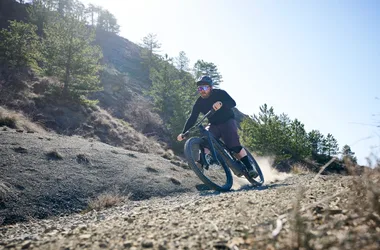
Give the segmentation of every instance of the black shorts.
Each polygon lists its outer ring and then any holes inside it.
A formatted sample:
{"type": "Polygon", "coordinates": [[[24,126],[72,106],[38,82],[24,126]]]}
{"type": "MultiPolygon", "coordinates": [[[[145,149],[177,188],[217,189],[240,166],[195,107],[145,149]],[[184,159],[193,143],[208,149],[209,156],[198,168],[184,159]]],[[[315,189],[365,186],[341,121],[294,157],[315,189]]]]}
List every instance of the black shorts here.
{"type": "Polygon", "coordinates": [[[221,124],[216,124],[218,125],[212,124],[207,127],[207,128],[213,135],[214,137],[218,139],[222,138],[223,141],[229,149],[232,149],[236,147],[241,147],[241,144],[239,139],[237,123],[235,119],[230,119],[226,122],[221,124]]]}

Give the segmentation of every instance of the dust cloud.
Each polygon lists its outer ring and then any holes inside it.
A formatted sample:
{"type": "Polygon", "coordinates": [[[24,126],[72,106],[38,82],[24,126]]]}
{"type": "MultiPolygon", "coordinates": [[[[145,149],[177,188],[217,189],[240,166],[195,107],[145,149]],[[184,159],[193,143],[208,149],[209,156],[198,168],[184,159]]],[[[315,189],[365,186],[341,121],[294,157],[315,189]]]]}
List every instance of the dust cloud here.
{"type": "MultiPolygon", "coordinates": [[[[281,181],[287,178],[292,176],[291,174],[278,172],[278,171],[271,167],[273,162],[273,158],[271,157],[255,157],[256,160],[259,165],[262,172],[264,176],[264,181],[265,179],[264,185],[268,185],[269,184],[277,181],[281,181]]],[[[233,183],[232,190],[237,190],[243,188],[247,186],[250,186],[250,183],[243,177],[239,177],[235,176],[232,172],[233,176],[233,183]]]]}

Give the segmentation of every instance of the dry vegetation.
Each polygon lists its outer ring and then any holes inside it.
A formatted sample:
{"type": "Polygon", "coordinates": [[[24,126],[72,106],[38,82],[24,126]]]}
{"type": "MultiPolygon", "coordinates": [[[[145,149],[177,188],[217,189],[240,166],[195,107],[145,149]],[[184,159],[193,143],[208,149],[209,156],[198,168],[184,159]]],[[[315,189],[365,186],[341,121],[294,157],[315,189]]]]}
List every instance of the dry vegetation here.
{"type": "Polygon", "coordinates": [[[27,132],[35,132],[42,133],[46,132],[43,128],[35,123],[34,123],[26,116],[21,113],[16,112],[2,107],[0,107],[0,127],[4,126],[15,129],[24,130],[27,132]]]}
{"type": "Polygon", "coordinates": [[[174,158],[174,156],[175,156],[173,151],[172,150],[168,150],[164,152],[163,152],[161,156],[166,159],[170,160],[174,158]]]}
{"type": "Polygon", "coordinates": [[[96,210],[98,211],[115,206],[122,204],[125,201],[129,199],[128,195],[127,197],[123,196],[117,192],[112,192],[114,193],[105,193],[100,195],[96,198],[89,201],[88,206],[88,208],[83,212],[88,212],[92,210],[96,210]]]}
{"type": "MultiPolygon", "coordinates": [[[[163,128],[159,115],[153,112],[149,102],[138,95],[132,95],[126,98],[118,92],[112,95],[99,98],[104,102],[97,105],[97,101],[82,99],[78,102],[69,98],[65,98],[59,93],[62,86],[57,79],[49,77],[40,78],[29,71],[23,72],[17,75],[13,75],[0,67],[3,73],[0,77],[0,127],[5,126],[30,132],[42,132],[46,130],[54,131],[59,134],[70,135],[77,135],[96,139],[111,145],[146,153],[152,153],[160,155],[164,153],[165,142],[159,143],[151,136],[160,136],[163,128]]],[[[127,85],[123,86],[128,89],[127,85]]]]}
{"type": "Polygon", "coordinates": [[[308,167],[302,164],[298,164],[300,163],[292,165],[290,173],[291,172],[293,174],[308,174],[312,172],[308,167]]]}
{"type": "MultiPolygon", "coordinates": [[[[272,228],[271,234],[263,234],[261,240],[258,241],[258,235],[247,236],[245,245],[252,249],[379,249],[380,243],[380,165],[373,169],[367,168],[359,175],[357,170],[358,166],[346,161],[346,163],[350,171],[353,176],[347,184],[341,183],[341,185],[345,187],[345,191],[340,192],[322,199],[311,204],[303,204],[303,199],[311,195],[306,188],[300,185],[298,195],[294,200],[293,205],[289,212],[279,216],[277,220],[272,222],[269,228],[272,228]]],[[[297,167],[295,172],[302,172],[304,169],[297,167]]],[[[322,178],[317,175],[316,178],[322,178]]]]}
{"type": "MultiPolygon", "coordinates": [[[[145,136],[129,125],[129,123],[121,119],[115,118],[102,108],[98,108],[98,110],[93,112],[90,118],[93,125],[96,130],[90,132],[90,136],[96,137],[101,141],[106,142],[112,145],[126,148],[127,149],[141,152],[148,153],[162,154],[164,151],[162,147],[159,143],[153,139],[145,136]]],[[[81,131],[76,131],[80,134],[82,134],[81,131]]]]}

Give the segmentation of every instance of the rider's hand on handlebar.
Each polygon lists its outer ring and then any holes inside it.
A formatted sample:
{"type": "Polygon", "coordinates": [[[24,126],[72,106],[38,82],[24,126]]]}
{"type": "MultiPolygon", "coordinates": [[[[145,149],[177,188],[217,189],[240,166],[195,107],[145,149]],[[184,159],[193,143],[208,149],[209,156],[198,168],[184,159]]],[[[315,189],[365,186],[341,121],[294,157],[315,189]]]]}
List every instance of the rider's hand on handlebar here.
{"type": "Polygon", "coordinates": [[[219,110],[222,106],[222,102],[218,101],[213,104],[213,108],[215,111],[219,110]]]}
{"type": "Polygon", "coordinates": [[[178,141],[181,141],[186,138],[185,137],[182,133],[178,135],[177,138],[178,141]]]}

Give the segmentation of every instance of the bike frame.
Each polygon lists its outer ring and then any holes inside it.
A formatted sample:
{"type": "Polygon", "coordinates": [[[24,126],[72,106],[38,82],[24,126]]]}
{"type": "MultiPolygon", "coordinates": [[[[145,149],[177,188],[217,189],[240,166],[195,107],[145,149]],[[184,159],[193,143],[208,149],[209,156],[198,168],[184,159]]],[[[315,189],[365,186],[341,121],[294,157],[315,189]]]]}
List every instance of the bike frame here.
{"type": "MultiPolygon", "coordinates": [[[[216,144],[222,148],[222,149],[226,149],[228,153],[222,152],[223,153],[228,156],[229,160],[231,160],[233,164],[231,165],[226,162],[225,163],[232,169],[235,174],[243,174],[244,170],[238,163],[236,158],[233,155],[233,154],[221,140],[214,137],[202,124],[202,123],[207,117],[215,112],[215,111],[211,110],[206,114],[205,114],[203,118],[195,125],[192,127],[198,127],[202,136],[202,138],[207,138],[207,141],[210,148],[209,149],[213,158],[216,159],[224,161],[224,159],[218,159],[217,156],[214,144],[216,144]]],[[[201,157],[203,162],[207,162],[205,158],[205,156],[204,152],[202,152],[201,157]]],[[[183,134],[186,135],[190,132],[190,128],[188,131],[183,134]]]]}

